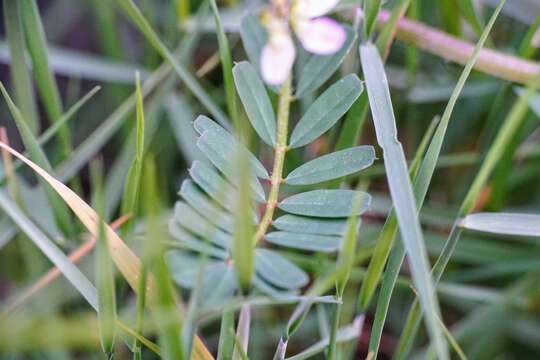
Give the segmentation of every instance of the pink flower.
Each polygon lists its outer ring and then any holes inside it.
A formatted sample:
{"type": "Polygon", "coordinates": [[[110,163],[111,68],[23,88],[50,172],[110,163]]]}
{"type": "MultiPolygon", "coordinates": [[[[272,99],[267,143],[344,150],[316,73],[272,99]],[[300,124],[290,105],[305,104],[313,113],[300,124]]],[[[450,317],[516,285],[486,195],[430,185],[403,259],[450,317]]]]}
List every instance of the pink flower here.
{"type": "Polygon", "coordinates": [[[333,54],[341,48],[346,38],[346,32],[340,24],[330,18],[321,16],[327,13],[335,7],[339,0],[272,0],[270,9],[263,14],[263,22],[269,34],[268,42],[262,50],[261,59],[261,70],[263,78],[268,84],[277,85],[285,81],[290,74],[296,54],[294,44],[290,32],[291,27],[305,50],[312,53],[322,55],[333,54]]]}

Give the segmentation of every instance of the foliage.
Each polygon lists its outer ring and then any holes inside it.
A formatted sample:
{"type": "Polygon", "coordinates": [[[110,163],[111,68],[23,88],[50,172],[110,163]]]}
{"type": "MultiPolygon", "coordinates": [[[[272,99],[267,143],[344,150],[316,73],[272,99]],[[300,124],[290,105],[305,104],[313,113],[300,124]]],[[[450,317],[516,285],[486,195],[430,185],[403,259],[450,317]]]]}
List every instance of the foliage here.
{"type": "Polygon", "coordinates": [[[21,0],[2,3],[5,39],[0,40],[2,111],[0,196],[0,358],[235,359],[409,359],[413,358],[462,359],[535,359],[540,356],[538,311],[539,287],[539,172],[540,60],[539,56],[540,8],[534,1],[349,1],[272,0],[267,3],[202,1],[94,0],[83,2],[21,0]]]}

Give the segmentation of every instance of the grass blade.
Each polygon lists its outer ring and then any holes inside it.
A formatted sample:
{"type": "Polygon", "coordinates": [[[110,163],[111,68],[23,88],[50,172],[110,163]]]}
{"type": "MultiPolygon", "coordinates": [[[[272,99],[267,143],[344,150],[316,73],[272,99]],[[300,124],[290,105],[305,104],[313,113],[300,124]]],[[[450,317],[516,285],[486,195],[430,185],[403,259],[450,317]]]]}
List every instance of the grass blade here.
{"type": "Polygon", "coordinates": [[[251,196],[250,192],[251,175],[248,160],[245,153],[239,151],[236,155],[237,159],[236,164],[237,172],[236,170],[239,189],[244,189],[237,192],[234,216],[234,229],[233,234],[232,257],[234,265],[240,286],[244,292],[248,293],[251,286],[252,279],[254,274],[254,249],[253,242],[255,231],[255,226],[253,222],[251,196]]]}
{"type": "MultiPolygon", "coordinates": [[[[137,209],[138,201],[139,197],[143,158],[144,152],[144,140],[145,122],[143,104],[143,98],[141,88],[139,73],[136,73],[136,116],[137,120],[136,127],[136,135],[135,156],[129,169],[125,185],[121,209],[121,214],[129,215],[133,217],[137,209]]],[[[130,232],[133,226],[133,222],[131,220],[123,229],[124,238],[130,232]]]]}
{"type": "Polygon", "coordinates": [[[224,308],[222,316],[221,321],[219,341],[218,349],[217,360],[226,360],[231,359],[233,352],[235,339],[234,338],[234,311],[228,308],[224,308]]]}
{"type": "Polygon", "coordinates": [[[132,0],[115,0],[121,7],[137,27],[161,56],[166,60],[193,94],[208,110],[217,121],[224,127],[229,128],[230,126],[228,119],[201,86],[197,80],[189,72],[174,56],[171,52],[161,40],[158,35],[153,29],[139,9],[132,0]]]}
{"type": "Polygon", "coordinates": [[[113,264],[110,257],[106,239],[103,218],[105,207],[105,201],[102,184],[103,176],[102,163],[98,161],[92,163],[91,172],[92,181],[94,192],[93,196],[94,200],[94,207],[98,209],[98,213],[100,218],[97,241],[96,242],[95,273],[96,285],[98,293],[98,324],[101,346],[107,358],[112,358],[114,349],[117,316],[116,309],[116,301],[113,264]]]}
{"type": "MultiPolygon", "coordinates": [[[[92,307],[97,311],[98,309],[98,301],[96,289],[88,279],[65,255],[31,220],[27,218],[24,214],[18,207],[13,200],[8,197],[3,190],[0,190],[0,206],[4,211],[13,221],[28,237],[64,275],[81,294],[92,307]]],[[[4,143],[0,143],[0,146],[5,146],[4,143]]],[[[4,148],[9,151],[10,148],[4,148]]]]}
{"type": "Polygon", "coordinates": [[[445,341],[438,320],[440,312],[429,270],[429,264],[422,234],[417,214],[417,209],[407,169],[406,160],[401,145],[397,140],[397,133],[391,100],[383,64],[376,47],[371,44],[360,45],[360,55],[377,136],[378,143],[383,149],[388,182],[404,244],[410,257],[410,261],[413,278],[418,290],[420,299],[426,312],[427,325],[429,330],[431,339],[440,359],[448,359],[448,353],[445,341]]]}
{"type": "MultiPolygon", "coordinates": [[[[42,98],[48,116],[51,123],[54,123],[59,120],[63,112],[63,106],[58,88],[49,64],[46,39],[37,4],[35,0],[19,0],[22,19],[24,25],[28,52],[29,52],[32,62],[34,75],[36,80],[36,84],[42,98]]],[[[68,127],[60,129],[59,136],[61,143],[61,150],[64,156],[69,156],[71,147],[71,137],[68,127]]]]}
{"type": "Polygon", "coordinates": [[[223,75],[223,79],[225,90],[227,107],[229,115],[233,122],[237,131],[239,131],[239,124],[237,124],[238,118],[236,96],[232,70],[232,60],[230,48],[221,20],[218,8],[215,0],[210,0],[210,5],[214,16],[216,27],[216,33],[218,40],[219,52],[223,75]]]}
{"type": "MultiPolygon", "coordinates": [[[[160,334],[160,340],[163,344],[163,350],[165,358],[182,360],[186,358],[185,350],[181,338],[182,320],[177,308],[176,301],[169,270],[165,262],[163,251],[163,247],[160,242],[152,242],[152,246],[145,246],[148,258],[149,268],[153,273],[155,277],[155,292],[156,318],[157,324],[160,334]]],[[[145,162],[145,176],[144,180],[145,196],[145,207],[148,211],[147,232],[146,241],[150,241],[150,239],[159,239],[163,236],[159,220],[160,204],[160,199],[158,193],[156,178],[157,169],[153,158],[148,158],[145,162]]]]}
{"type": "MultiPolygon", "coordinates": [[[[92,235],[98,237],[98,214],[75,193],[65,185],[50,175],[43,169],[16,151],[0,141],[0,147],[6,150],[29,166],[37,174],[51,185],[56,192],[60,195],[81,221],[92,235]]],[[[126,245],[122,240],[109,225],[105,224],[105,230],[111,256],[116,265],[132,289],[138,291],[138,280],[141,267],[140,260],[126,245]]],[[[196,336],[192,357],[194,359],[214,359],[200,339],[196,336]]],[[[153,278],[149,277],[147,285],[148,298],[148,302],[151,307],[156,304],[156,290],[153,278]]],[[[97,300],[95,303],[97,309],[97,300]]]]}
{"type": "MultiPolygon", "coordinates": [[[[432,140],[414,182],[414,191],[416,200],[420,209],[424,200],[438,160],[448,125],[456,103],[469,75],[492,28],[502,6],[502,2],[487,25],[460,77],[456,85],[432,140]]],[[[376,334],[370,341],[370,351],[376,355],[384,321],[395,282],[405,255],[405,249],[398,243],[395,249],[393,250],[383,282],[381,292],[382,297],[377,307],[376,316],[376,323],[374,323],[374,334],[376,334]]]]}
{"type": "Polygon", "coordinates": [[[540,236],[540,216],[531,214],[499,213],[477,213],[468,215],[462,220],[459,226],[468,229],[496,234],[514,235],[523,236],[540,236]]]}
{"type": "MultiPolygon", "coordinates": [[[[7,103],[26,148],[30,155],[38,165],[42,167],[48,172],[52,172],[52,168],[46,156],[32,132],[20,111],[12,101],[3,85],[0,82],[0,89],[7,103]]],[[[65,236],[73,236],[75,232],[69,212],[66,206],[49,187],[49,186],[40,180],[47,194],[47,196],[52,207],[58,225],[65,236]]]]}
{"type": "MultiPolygon", "coordinates": [[[[388,217],[376,241],[376,245],[360,290],[357,307],[359,312],[366,311],[371,302],[385,265],[397,234],[397,219],[393,210],[388,217]]],[[[422,157],[435,130],[438,120],[436,117],[427,130],[422,140],[418,147],[414,158],[410,166],[409,172],[412,179],[416,179],[417,172],[420,166],[422,157]]],[[[417,198],[418,203],[422,202],[417,198]]]]}
{"type": "Polygon", "coordinates": [[[365,41],[369,41],[371,37],[372,32],[375,26],[376,20],[382,4],[381,0],[363,0],[363,7],[364,17],[363,26],[365,41]]]}
{"type": "Polygon", "coordinates": [[[37,134],[39,127],[38,117],[34,93],[30,74],[26,64],[25,50],[24,29],[22,25],[18,1],[5,1],[3,5],[6,35],[9,45],[11,59],[10,66],[11,77],[14,89],[16,102],[33,133],[37,134]]]}

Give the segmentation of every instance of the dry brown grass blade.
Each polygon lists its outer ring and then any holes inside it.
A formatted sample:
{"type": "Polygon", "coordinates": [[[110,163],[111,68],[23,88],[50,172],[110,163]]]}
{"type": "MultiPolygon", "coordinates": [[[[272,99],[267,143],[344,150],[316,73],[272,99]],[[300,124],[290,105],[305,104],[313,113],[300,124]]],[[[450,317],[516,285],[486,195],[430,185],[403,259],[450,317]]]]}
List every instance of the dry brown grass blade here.
{"type": "MultiPolygon", "coordinates": [[[[0,142],[0,148],[4,149],[19,159],[31,168],[51,186],[62,198],[77,216],[93,237],[97,237],[99,229],[99,216],[90,206],[68,187],[53,177],[40,167],[5,143],[0,142]]],[[[141,266],[141,261],[108,224],[104,223],[105,234],[109,247],[109,251],[115,264],[132,289],[137,293],[141,266]]],[[[196,337],[194,341],[192,357],[193,360],[201,360],[214,359],[200,338],[196,337]]],[[[150,275],[147,282],[146,296],[150,309],[155,302],[156,294],[153,279],[150,275]]],[[[179,311],[183,314],[183,308],[179,303],[179,311]]]]}

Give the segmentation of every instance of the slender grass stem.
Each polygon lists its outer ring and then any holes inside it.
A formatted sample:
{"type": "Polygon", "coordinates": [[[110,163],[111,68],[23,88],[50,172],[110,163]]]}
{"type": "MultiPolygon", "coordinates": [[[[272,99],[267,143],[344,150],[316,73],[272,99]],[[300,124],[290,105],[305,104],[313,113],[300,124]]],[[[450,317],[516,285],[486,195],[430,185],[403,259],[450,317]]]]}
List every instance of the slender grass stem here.
{"type": "Polygon", "coordinates": [[[274,148],[275,153],[273,169],[271,179],[271,186],[265,211],[255,233],[255,244],[262,239],[271,223],[275,209],[277,206],[280,186],[283,181],[282,177],[285,157],[287,150],[287,140],[290,105],[292,101],[292,90],[291,85],[292,79],[290,75],[287,81],[282,85],[279,94],[277,126],[277,137],[276,144],[274,148]]]}

